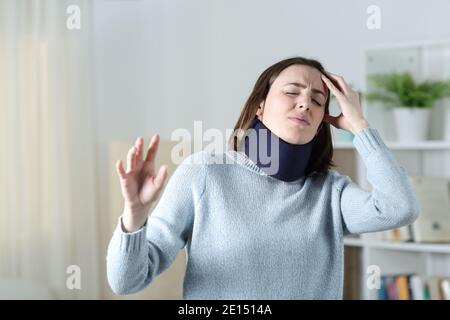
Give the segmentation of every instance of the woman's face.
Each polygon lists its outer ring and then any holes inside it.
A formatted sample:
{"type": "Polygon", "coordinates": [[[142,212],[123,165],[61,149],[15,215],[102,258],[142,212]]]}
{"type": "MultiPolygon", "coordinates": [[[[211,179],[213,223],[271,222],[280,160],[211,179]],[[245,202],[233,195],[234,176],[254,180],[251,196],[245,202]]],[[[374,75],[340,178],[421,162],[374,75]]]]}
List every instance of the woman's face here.
{"type": "Polygon", "coordinates": [[[260,121],[277,136],[288,143],[295,144],[305,144],[311,141],[314,137],[324,116],[327,91],[326,86],[321,79],[321,72],[315,68],[303,65],[291,65],[282,71],[275,80],[272,85],[265,100],[260,105],[257,112],[257,116],[260,121]],[[307,122],[298,119],[303,117],[307,122]]]}

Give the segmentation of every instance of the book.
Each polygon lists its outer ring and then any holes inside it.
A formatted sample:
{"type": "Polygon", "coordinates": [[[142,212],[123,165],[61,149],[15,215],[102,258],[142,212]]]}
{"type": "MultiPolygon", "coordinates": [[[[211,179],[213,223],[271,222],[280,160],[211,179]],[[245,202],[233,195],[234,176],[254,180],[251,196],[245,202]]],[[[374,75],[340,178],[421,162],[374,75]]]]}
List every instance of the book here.
{"type": "Polygon", "coordinates": [[[424,300],[425,298],[425,287],[424,289],[422,278],[416,275],[412,275],[409,280],[410,281],[411,291],[412,292],[411,297],[412,300],[424,300]]]}
{"type": "Polygon", "coordinates": [[[397,283],[396,284],[395,276],[388,276],[390,277],[386,277],[386,287],[387,295],[389,300],[398,300],[399,298],[397,283]]]}
{"type": "Polygon", "coordinates": [[[380,288],[378,291],[378,300],[388,300],[387,283],[387,276],[383,275],[382,274],[380,281],[380,288]]]}
{"type": "Polygon", "coordinates": [[[400,275],[402,276],[397,276],[395,280],[397,286],[398,298],[400,300],[410,300],[410,295],[408,285],[408,276],[404,275],[400,275]]]}
{"type": "Polygon", "coordinates": [[[450,300],[450,277],[436,277],[436,276],[424,278],[416,274],[383,274],[381,276],[380,287],[377,293],[379,300],[450,300]]]}
{"type": "Polygon", "coordinates": [[[433,277],[428,280],[428,287],[430,298],[430,300],[441,300],[441,294],[440,283],[440,279],[436,277],[433,277]]]}
{"type": "Polygon", "coordinates": [[[441,279],[440,282],[441,296],[443,300],[450,300],[450,279],[441,279]]]}

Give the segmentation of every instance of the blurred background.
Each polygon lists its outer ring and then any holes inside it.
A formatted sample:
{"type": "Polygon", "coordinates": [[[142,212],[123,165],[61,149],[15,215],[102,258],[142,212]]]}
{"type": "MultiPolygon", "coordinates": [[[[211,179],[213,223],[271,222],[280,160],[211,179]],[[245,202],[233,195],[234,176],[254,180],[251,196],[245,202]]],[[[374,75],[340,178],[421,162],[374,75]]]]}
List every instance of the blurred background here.
{"type": "MultiPolygon", "coordinates": [[[[276,1],[168,0],[0,0],[0,298],[47,299],[114,299],[123,298],[180,299],[185,262],[184,251],[180,254],[173,266],[141,293],[125,297],[114,296],[106,281],[106,248],[122,209],[120,190],[114,167],[115,159],[125,160],[127,150],[138,136],[143,136],[147,145],[153,133],[159,133],[162,141],[157,164],[168,163],[172,173],[176,165],[170,163],[171,133],[179,127],[193,132],[195,120],[202,121],[203,132],[209,128],[232,129],[257,78],[266,68],[279,60],[298,55],[317,59],[331,72],[342,75],[352,86],[362,92],[372,88],[367,83],[368,73],[409,71],[416,80],[447,80],[450,76],[450,2],[444,0],[414,1],[317,0],[313,1],[285,0],[276,1]]],[[[433,105],[425,140],[402,142],[393,130],[394,115],[375,101],[363,104],[369,121],[395,149],[411,175],[438,175],[447,180],[450,176],[450,136],[444,114],[450,107],[448,100],[441,99],[433,105]]],[[[414,249],[401,247],[384,255],[380,248],[373,257],[391,273],[417,273],[425,277],[450,277],[449,247],[427,243],[414,249]],[[421,266],[416,270],[404,269],[400,261],[408,261],[408,265],[421,266]],[[434,269],[435,257],[440,265],[434,269]]],[[[372,242],[381,239],[357,239],[347,241],[346,299],[372,298],[364,286],[365,267],[371,263],[372,242]]],[[[334,129],[338,169],[370,189],[348,134],[334,129]]],[[[339,114],[335,104],[333,114],[339,114]]]]}

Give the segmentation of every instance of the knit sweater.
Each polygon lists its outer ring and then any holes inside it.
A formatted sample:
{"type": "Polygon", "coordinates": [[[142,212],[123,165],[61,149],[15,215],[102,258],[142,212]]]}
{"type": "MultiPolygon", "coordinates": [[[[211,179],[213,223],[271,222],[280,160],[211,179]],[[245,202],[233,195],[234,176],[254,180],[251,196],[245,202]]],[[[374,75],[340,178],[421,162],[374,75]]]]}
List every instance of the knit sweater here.
{"type": "Polygon", "coordinates": [[[355,133],[353,143],[366,168],[367,179],[373,188],[371,192],[362,189],[347,176],[330,169],[326,175],[302,178],[287,183],[267,175],[242,153],[229,150],[218,154],[202,151],[191,154],[175,170],[144,227],[132,233],[124,233],[120,219],[108,247],[107,260],[107,277],[112,290],[117,294],[129,294],[142,290],[171,265],[180,250],[186,248],[187,262],[183,286],[183,299],[343,299],[344,235],[381,231],[410,224],[418,217],[419,206],[405,169],[398,162],[382,140],[377,130],[369,127],[355,133]]]}

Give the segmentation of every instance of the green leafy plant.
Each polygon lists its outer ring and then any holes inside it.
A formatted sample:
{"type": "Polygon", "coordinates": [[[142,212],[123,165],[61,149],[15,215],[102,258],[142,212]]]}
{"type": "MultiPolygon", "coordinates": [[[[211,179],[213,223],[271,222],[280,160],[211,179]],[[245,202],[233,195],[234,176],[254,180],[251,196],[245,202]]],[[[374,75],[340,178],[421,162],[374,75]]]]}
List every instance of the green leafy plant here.
{"type": "Polygon", "coordinates": [[[428,81],[417,83],[409,72],[401,73],[377,74],[368,76],[368,79],[378,90],[365,94],[366,100],[370,102],[376,102],[378,101],[384,103],[386,107],[395,107],[393,106],[416,108],[431,108],[438,99],[450,96],[450,81],[428,81]]]}

